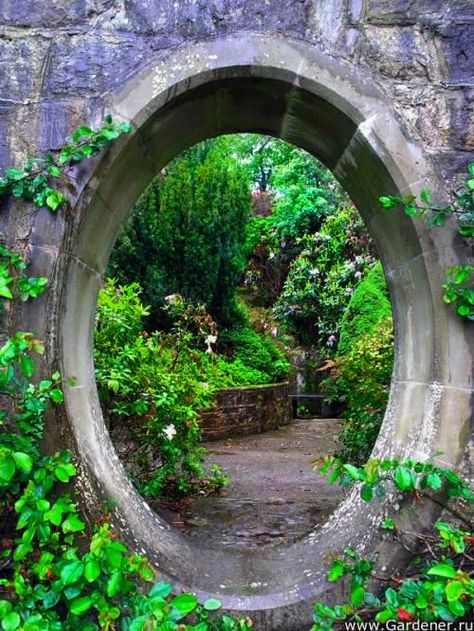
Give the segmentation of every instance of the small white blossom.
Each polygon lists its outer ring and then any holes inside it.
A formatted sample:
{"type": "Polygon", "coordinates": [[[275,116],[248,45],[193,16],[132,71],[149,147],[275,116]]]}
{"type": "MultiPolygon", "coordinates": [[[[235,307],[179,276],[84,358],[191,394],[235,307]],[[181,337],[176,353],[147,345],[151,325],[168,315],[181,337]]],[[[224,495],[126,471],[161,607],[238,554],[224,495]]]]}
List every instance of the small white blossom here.
{"type": "Polygon", "coordinates": [[[205,340],[205,343],[207,347],[206,352],[208,354],[212,354],[213,352],[212,348],[212,344],[215,344],[217,340],[217,336],[215,335],[208,335],[205,340]]]}
{"type": "Polygon", "coordinates": [[[345,294],[348,296],[352,294],[353,292],[353,288],[349,287],[348,286],[345,290],[345,294]]]}
{"type": "Polygon", "coordinates": [[[170,424],[164,428],[163,433],[166,437],[170,442],[177,433],[177,431],[174,425],[175,424],[170,424]]]}
{"type": "Polygon", "coordinates": [[[317,268],[313,268],[310,270],[310,274],[313,276],[318,276],[320,274],[320,270],[317,268]]]}
{"type": "Polygon", "coordinates": [[[336,341],[336,339],[335,335],[330,335],[327,341],[327,346],[333,346],[336,341]]]}

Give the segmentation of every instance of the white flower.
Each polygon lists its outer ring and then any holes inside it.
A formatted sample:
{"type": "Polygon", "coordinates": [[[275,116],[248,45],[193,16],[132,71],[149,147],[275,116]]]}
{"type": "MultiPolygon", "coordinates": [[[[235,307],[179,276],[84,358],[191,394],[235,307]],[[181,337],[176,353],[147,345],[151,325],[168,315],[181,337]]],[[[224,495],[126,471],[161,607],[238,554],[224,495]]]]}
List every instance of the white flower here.
{"type": "Polygon", "coordinates": [[[318,276],[320,274],[320,270],[317,268],[314,268],[310,269],[310,274],[314,276],[318,276]]]}
{"type": "Polygon", "coordinates": [[[359,271],[357,271],[354,275],[355,278],[359,280],[360,278],[361,280],[362,275],[363,274],[359,271]]]}
{"type": "Polygon", "coordinates": [[[345,294],[348,296],[352,294],[354,290],[352,289],[354,288],[348,287],[345,290],[345,294]]]}
{"type": "Polygon", "coordinates": [[[206,352],[208,354],[212,354],[213,352],[212,348],[212,344],[215,344],[217,340],[217,335],[208,335],[205,339],[205,343],[207,347],[206,352]]]}
{"type": "Polygon", "coordinates": [[[330,335],[327,341],[327,346],[333,346],[336,341],[336,339],[335,335],[330,335]]]}
{"type": "Polygon", "coordinates": [[[174,425],[175,424],[170,424],[164,428],[163,433],[166,437],[170,442],[177,433],[177,431],[174,425]]]}

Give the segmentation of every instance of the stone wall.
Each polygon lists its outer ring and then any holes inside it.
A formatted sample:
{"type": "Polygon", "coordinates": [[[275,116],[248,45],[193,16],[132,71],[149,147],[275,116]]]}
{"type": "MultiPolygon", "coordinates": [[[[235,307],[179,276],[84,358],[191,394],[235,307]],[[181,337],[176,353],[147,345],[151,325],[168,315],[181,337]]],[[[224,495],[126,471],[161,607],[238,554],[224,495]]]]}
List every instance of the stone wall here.
{"type": "Polygon", "coordinates": [[[241,388],[232,388],[219,391],[216,395],[216,407],[209,410],[201,411],[199,415],[204,440],[215,440],[265,432],[289,423],[291,419],[290,383],[281,383],[241,388]]]}
{"type": "MultiPolygon", "coordinates": [[[[0,167],[20,166],[27,156],[59,147],[76,126],[83,123],[98,125],[107,111],[133,123],[133,134],[115,144],[105,157],[83,164],[72,172],[67,192],[72,212],[51,215],[16,200],[5,205],[0,214],[0,233],[30,261],[30,274],[50,277],[49,292],[34,301],[14,306],[13,328],[34,331],[45,343],[44,376],[59,366],[64,379],[65,412],[49,416],[47,425],[46,448],[72,447],[78,464],[77,489],[88,518],[95,518],[106,500],[112,500],[112,524],[134,549],[145,552],[162,577],[178,582],[178,587],[221,599],[226,610],[250,613],[258,631],[301,631],[311,628],[312,602],[335,597],[325,579],[328,554],[352,545],[369,557],[377,553],[389,572],[395,572],[403,557],[400,550],[385,547],[374,527],[386,512],[382,502],[370,507],[354,494],[342,503],[322,529],[316,529],[295,545],[249,551],[195,546],[151,511],[127,479],[104,425],[94,380],[91,343],[96,296],[109,253],[124,218],[154,173],[193,142],[222,133],[246,131],[270,133],[306,148],[332,169],[359,209],[380,250],[394,306],[397,357],[387,413],[374,456],[424,458],[441,448],[444,462],[459,464],[468,447],[472,420],[474,348],[473,330],[445,308],[440,288],[448,265],[465,263],[472,252],[449,225],[430,231],[420,219],[380,210],[379,195],[418,192],[424,185],[448,197],[458,176],[474,156],[473,0],[293,0],[9,0],[0,3],[0,167]]],[[[404,512],[406,526],[432,523],[432,515],[421,506],[414,513],[404,512]]]]}
{"type": "Polygon", "coordinates": [[[3,62],[0,77],[0,165],[16,164],[34,147],[45,149],[59,145],[76,125],[100,117],[105,106],[104,95],[118,88],[147,64],[192,41],[221,37],[241,31],[262,33],[277,32],[311,42],[326,50],[329,55],[346,60],[349,65],[368,71],[372,81],[382,85],[410,132],[418,136],[444,173],[451,175],[468,160],[466,153],[474,151],[474,124],[473,45],[474,3],[470,0],[304,0],[290,2],[283,0],[187,0],[176,2],[168,0],[22,0],[0,2],[0,56],[3,62]]]}

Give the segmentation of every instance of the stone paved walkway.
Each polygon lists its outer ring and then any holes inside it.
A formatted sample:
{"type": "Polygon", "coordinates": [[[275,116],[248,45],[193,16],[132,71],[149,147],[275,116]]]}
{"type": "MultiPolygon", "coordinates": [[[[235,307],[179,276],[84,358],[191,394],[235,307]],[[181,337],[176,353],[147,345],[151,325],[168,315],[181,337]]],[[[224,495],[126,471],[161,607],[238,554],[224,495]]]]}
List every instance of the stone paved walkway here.
{"type": "Polygon", "coordinates": [[[296,540],[311,530],[316,524],[321,523],[338,504],[342,496],[340,488],[328,486],[323,478],[311,467],[311,463],[316,457],[330,453],[335,449],[335,440],[341,423],[336,419],[311,419],[307,420],[295,420],[287,427],[263,434],[214,442],[205,445],[209,450],[208,463],[217,463],[230,478],[230,484],[217,496],[196,498],[169,505],[162,505],[156,509],[168,521],[181,529],[193,540],[206,542],[213,541],[213,545],[221,547],[248,548],[286,543],[296,540]]]}

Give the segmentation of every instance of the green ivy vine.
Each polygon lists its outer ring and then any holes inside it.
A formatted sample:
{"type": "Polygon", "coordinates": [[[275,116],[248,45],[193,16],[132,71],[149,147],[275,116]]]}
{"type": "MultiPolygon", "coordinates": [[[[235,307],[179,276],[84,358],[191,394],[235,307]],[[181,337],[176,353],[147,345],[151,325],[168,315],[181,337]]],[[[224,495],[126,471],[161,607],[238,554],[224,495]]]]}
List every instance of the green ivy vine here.
{"type": "MultiPolygon", "coordinates": [[[[251,619],[237,619],[216,613],[221,607],[219,599],[211,598],[200,604],[195,595],[188,593],[173,595],[173,584],[161,581],[155,582],[155,571],[145,557],[129,550],[113,531],[105,513],[101,521],[89,529],[81,517],[69,485],[76,473],[71,452],[65,450],[45,457],[40,450],[45,413],[51,406],[63,403],[59,372],[55,372],[50,379],[36,380],[36,357],[44,353],[44,345],[33,333],[18,331],[0,347],[0,395],[5,403],[0,411],[0,508],[0,623],[2,631],[87,631],[120,629],[132,631],[158,630],[167,631],[251,631],[251,619]]],[[[104,125],[96,131],[84,126],[77,129],[64,147],[41,158],[30,158],[22,169],[7,169],[0,181],[0,194],[8,194],[56,212],[67,203],[64,195],[56,186],[55,180],[62,177],[75,164],[98,153],[111,142],[131,129],[127,123],[116,123],[107,115],[104,125]]],[[[29,300],[46,292],[48,281],[43,277],[31,277],[26,274],[27,264],[20,255],[0,245],[0,297],[5,300],[29,300]]]]}
{"type": "MultiPolygon", "coordinates": [[[[433,204],[432,193],[427,189],[422,189],[418,199],[415,195],[403,196],[383,196],[379,198],[380,203],[384,208],[389,210],[402,206],[406,215],[410,217],[424,217],[429,227],[443,226],[449,217],[453,217],[456,221],[458,235],[469,239],[474,237],[474,161],[468,165],[468,174],[451,203],[443,205],[433,204]]],[[[459,316],[474,321],[474,267],[470,265],[462,265],[449,267],[446,273],[446,281],[442,286],[444,293],[444,301],[451,306],[459,316]]]]}

